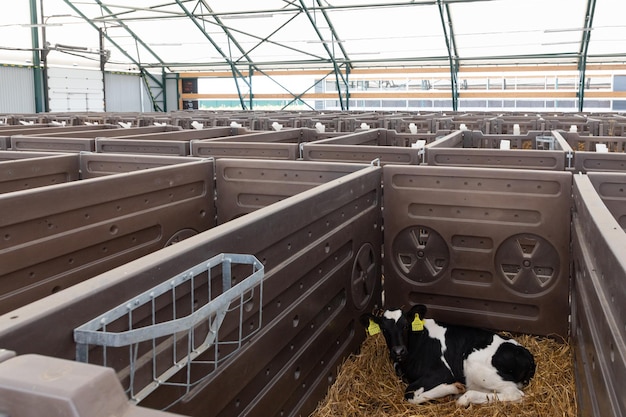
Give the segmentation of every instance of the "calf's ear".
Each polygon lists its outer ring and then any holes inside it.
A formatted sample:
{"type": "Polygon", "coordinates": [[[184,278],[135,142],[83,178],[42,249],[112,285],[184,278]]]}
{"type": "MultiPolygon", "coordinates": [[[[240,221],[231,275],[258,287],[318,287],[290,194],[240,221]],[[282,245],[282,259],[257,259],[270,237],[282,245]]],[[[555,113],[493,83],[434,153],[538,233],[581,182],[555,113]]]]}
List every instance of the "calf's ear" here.
{"type": "Polygon", "coordinates": [[[426,306],[422,304],[417,304],[413,306],[412,306],[410,310],[406,313],[406,317],[409,322],[412,322],[416,315],[421,319],[423,320],[425,318],[427,310],[426,306]]]}
{"type": "Polygon", "coordinates": [[[359,318],[360,323],[365,327],[366,335],[371,336],[380,333],[381,329],[380,330],[379,322],[376,316],[368,313],[363,313],[359,318]]]}
{"type": "Polygon", "coordinates": [[[373,317],[370,313],[364,313],[359,317],[359,321],[366,329],[370,324],[370,319],[374,318],[373,317]]]}

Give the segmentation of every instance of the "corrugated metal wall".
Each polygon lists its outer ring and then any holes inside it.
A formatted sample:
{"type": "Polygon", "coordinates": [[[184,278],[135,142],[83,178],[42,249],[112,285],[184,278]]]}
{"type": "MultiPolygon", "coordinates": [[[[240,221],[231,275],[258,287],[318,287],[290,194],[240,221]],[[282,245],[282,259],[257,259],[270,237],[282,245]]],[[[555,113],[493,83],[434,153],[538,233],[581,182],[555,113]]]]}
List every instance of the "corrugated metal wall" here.
{"type": "Polygon", "coordinates": [[[28,67],[0,66],[0,112],[7,113],[35,113],[35,101],[33,69],[28,67]]]}
{"type": "Polygon", "coordinates": [[[106,101],[106,111],[119,112],[139,112],[152,111],[152,104],[144,83],[141,77],[137,74],[111,73],[106,72],[105,75],[106,101]]]}
{"type": "Polygon", "coordinates": [[[166,107],[165,111],[169,111],[178,109],[178,78],[177,74],[168,74],[166,80],[165,86],[166,90],[166,99],[165,103],[166,107]]]}
{"type": "MultiPolygon", "coordinates": [[[[48,68],[48,75],[50,106],[51,112],[77,111],[147,112],[154,111],[150,96],[145,83],[138,74],[130,74],[105,72],[106,110],[104,106],[105,97],[103,93],[101,71],[69,68],[48,68]]],[[[4,66],[0,65],[0,113],[36,113],[33,67],[4,66]]],[[[177,79],[169,79],[167,83],[167,95],[169,99],[167,105],[167,110],[177,110],[177,79]]],[[[158,90],[159,98],[162,106],[162,93],[158,90]]]]}

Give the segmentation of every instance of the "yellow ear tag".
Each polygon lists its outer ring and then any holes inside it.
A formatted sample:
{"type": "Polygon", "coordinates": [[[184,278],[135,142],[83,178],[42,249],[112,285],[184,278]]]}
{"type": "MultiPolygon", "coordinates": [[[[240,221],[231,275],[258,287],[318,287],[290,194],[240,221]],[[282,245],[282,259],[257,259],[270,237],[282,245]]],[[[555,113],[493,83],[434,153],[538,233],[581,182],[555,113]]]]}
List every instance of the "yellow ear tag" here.
{"type": "Polygon", "coordinates": [[[412,331],[418,332],[416,331],[422,331],[424,328],[424,321],[420,319],[419,315],[415,315],[415,317],[413,321],[412,322],[412,331]]]}
{"type": "Polygon", "coordinates": [[[381,330],[380,329],[379,325],[376,323],[371,319],[370,319],[368,328],[366,330],[367,334],[370,336],[380,333],[381,330]]]}

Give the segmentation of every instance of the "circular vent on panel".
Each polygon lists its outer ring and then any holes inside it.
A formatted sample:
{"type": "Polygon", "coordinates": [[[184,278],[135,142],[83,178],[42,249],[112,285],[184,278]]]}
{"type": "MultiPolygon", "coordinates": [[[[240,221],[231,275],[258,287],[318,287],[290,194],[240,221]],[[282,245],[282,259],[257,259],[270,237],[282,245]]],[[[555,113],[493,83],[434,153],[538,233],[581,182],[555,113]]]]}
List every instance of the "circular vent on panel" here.
{"type": "Polygon", "coordinates": [[[433,282],[440,278],[449,265],[449,248],[443,237],[433,229],[422,226],[415,226],[403,230],[396,237],[392,244],[393,257],[397,270],[407,278],[413,281],[423,283],[428,283],[433,282]]]}
{"type": "Polygon", "coordinates": [[[352,270],[351,287],[352,300],[357,309],[362,309],[366,307],[371,299],[376,286],[376,282],[378,278],[376,274],[377,269],[376,264],[376,258],[375,253],[371,244],[365,243],[360,248],[355,258],[352,270]]]}
{"type": "Polygon", "coordinates": [[[177,232],[166,242],[165,246],[169,246],[195,235],[199,233],[192,229],[182,229],[177,232]]]}
{"type": "Polygon", "coordinates": [[[556,280],[559,274],[560,258],[558,252],[550,242],[539,236],[532,234],[519,234],[510,237],[503,241],[496,253],[496,270],[505,284],[515,292],[526,295],[538,294],[547,290],[556,280]]]}

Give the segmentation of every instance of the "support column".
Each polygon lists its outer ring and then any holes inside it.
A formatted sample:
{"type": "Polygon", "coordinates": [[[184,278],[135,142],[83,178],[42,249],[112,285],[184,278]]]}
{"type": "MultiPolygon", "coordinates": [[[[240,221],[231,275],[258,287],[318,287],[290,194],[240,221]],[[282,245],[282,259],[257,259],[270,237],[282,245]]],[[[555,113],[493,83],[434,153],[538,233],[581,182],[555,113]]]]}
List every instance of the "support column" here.
{"type": "Polygon", "coordinates": [[[46,94],[44,87],[44,75],[42,70],[40,54],[41,53],[39,41],[39,27],[43,32],[45,28],[39,24],[38,17],[36,0],[30,0],[30,15],[32,28],[31,29],[31,36],[33,53],[32,58],[34,73],[35,112],[39,113],[45,111],[46,105],[44,98],[46,94]]]}

